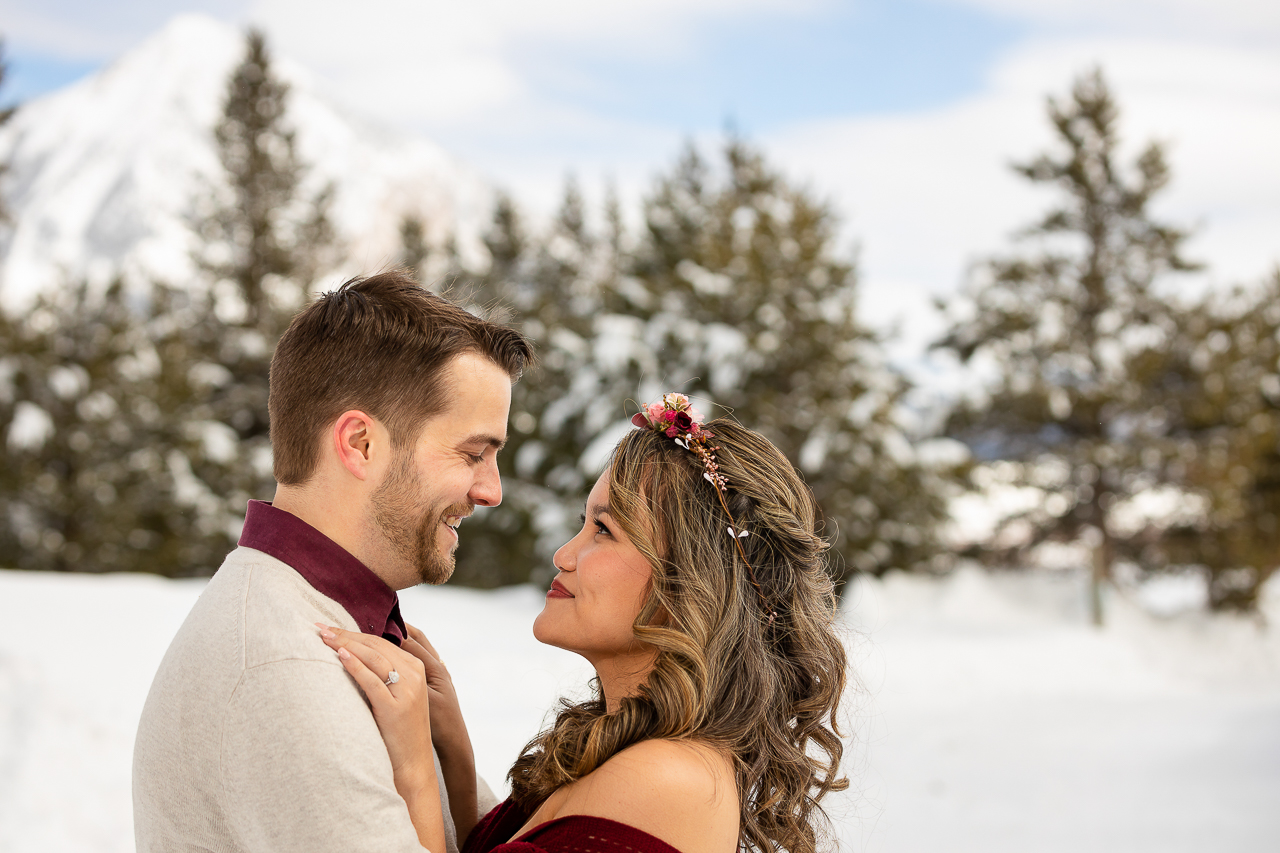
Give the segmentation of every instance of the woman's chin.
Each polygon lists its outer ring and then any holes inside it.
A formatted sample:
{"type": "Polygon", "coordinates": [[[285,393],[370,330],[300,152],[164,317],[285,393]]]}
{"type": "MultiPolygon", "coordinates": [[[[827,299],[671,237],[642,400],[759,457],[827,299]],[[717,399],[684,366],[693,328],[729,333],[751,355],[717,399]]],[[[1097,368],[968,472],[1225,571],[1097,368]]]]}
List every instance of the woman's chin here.
{"type": "Polygon", "coordinates": [[[536,617],[532,627],[532,632],[535,639],[543,644],[555,646],[556,644],[553,640],[554,635],[549,626],[546,609],[536,617]]]}

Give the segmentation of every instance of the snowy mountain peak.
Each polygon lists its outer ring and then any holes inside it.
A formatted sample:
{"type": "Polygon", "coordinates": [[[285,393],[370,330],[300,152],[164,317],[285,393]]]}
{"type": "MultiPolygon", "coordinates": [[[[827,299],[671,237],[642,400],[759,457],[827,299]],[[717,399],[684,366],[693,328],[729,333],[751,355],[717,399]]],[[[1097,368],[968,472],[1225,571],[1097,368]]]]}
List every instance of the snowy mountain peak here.
{"type": "MultiPolygon", "coordinates": [[[[0,132],[0,161],[11,165],[2,190],[15,222],[0,238],[0,304],[21,310],[40,291],[70,279],[85,278],[99,285],[117,274],[181,283],[192,279],[190,223],[196,200],[222,177],[211,133],[221,110],[228,76],[244,54],[244,36],[235,28],[203,15],[183,14],[113,64],[72,85],[23,106],[0,132]]],[[[386,264],[397,255],[399,218],[410,211],[425,220],[435,241],[454,230],[463,249],[478,245],[477,235],[490,207],[491,193],[485,182],[430,141],[355,118],[317,92],[310,74],[287,59],[275,56],[276,72],[291,85],[289,120],[296,129],[300,154],[312,167],[311,184],[335,183],[333,218],[356,270],[366,270],[386,264]]]]}

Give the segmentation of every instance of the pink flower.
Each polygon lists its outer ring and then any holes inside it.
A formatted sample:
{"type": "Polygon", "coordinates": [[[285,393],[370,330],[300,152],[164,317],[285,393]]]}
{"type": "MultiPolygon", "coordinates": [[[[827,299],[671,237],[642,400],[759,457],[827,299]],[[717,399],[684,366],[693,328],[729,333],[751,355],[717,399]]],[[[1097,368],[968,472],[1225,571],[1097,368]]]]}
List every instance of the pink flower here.
{"type": "Polygon", "coordinates": [[[665,432],[666,437],[675,438],[679,433],[678,429],[673,426],[668,428],[665,432]]]}
{"type": "Polygon", "coordinates": [[[646,410],[650,421],[655,423],[660,421],[662,418],[664,407],[661,402],[656,402],[649,405],[646,410]]]}
{"type": "Polygon", "coordinates": [[[664,411],[662,417],[666,422],[671,423],[676,420],[676,411],[666,410],[668,411],[664,411]]]}

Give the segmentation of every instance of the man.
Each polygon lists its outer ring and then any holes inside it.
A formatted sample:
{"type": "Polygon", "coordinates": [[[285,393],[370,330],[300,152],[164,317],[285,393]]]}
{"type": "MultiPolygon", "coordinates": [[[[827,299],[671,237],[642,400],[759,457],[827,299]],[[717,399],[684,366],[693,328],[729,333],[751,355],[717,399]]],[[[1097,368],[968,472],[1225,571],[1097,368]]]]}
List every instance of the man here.
{"type": "MultiPolygon", "coordinates": [[[[517,332],[479,319],[425,290],[399,272],[350,281],[302,310],[278,343],[271,366],[269,403],[276,487],[274,503],[250,502],[239,546],[226,558],[174,639],[157,673],[140,720],[134,759],[135,831],[138,851],[420,851],[422,846],[395,786],[389,756],[362,693],[318,635],[317,622],[405,641],[396,591],[422,582],[443,583],[453,571],[458,525],[476,506],[496,506],[502,498],[495,456],[505,441],[512,383],[531,359],[530,344],[517,332]]],[[[447,853],[457,853],[455,821],[464,835],[476,818],[474,758],[437,742],[437,771],[464,793],[451,804],[439,779],[447,853]]]]}

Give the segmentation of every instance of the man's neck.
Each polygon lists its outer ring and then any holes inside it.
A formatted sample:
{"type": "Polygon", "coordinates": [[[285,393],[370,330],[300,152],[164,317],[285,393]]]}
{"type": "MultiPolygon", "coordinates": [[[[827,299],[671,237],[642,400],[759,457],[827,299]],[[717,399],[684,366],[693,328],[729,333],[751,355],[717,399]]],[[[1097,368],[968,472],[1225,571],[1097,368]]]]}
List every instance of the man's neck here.
{"type": "Polygon", "coordinates": [[[352,555],[361,558],[358,535],[351,522],[351,514],[340,511],[343,501],[320,498],[316,488],[278,485],[272,503],[275,508],[288,512],[322,533],[352,555]]]}

